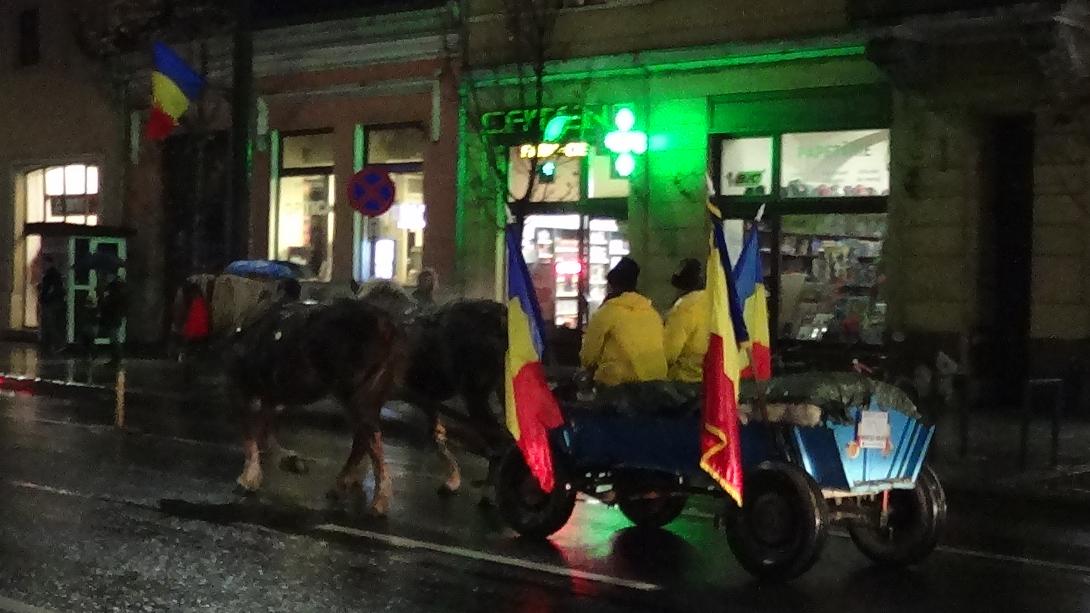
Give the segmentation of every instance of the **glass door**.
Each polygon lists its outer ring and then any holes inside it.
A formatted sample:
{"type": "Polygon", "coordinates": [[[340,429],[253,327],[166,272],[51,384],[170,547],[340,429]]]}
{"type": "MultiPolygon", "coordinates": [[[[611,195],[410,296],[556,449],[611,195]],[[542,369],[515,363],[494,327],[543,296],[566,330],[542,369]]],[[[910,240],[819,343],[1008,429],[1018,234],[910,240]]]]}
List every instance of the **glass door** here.
{"type": "MultiPolygon", "coordinates": [[[[67,302],[68,313],[67,324],[67,339],[70,344],[90,338],[94,344],[108,344],[111,340],[101,332],[98,324],[99,314],[98,307],[100,298],[107,284],[115,274],[123,280],[126,278],[125,260],[127,256],[125,239],[102,237],[73,237],[68,239],[69,247],[68,262],[72,265],[68,267],[67,302]]],[[[125,342],[127,321],[122,319],[119,337],[120,342],[125,342]]]]}
{"type": "Polygon", "coordinates": [[[629,246],[618,220],[574,214],[554,215],[534,215],[526,217],[523,229],[522,247],[542,310],[543,319],[559,328],[582,329],[590,316],[606,298],[606,273],[623,256],[628,254],[629,246]]]}

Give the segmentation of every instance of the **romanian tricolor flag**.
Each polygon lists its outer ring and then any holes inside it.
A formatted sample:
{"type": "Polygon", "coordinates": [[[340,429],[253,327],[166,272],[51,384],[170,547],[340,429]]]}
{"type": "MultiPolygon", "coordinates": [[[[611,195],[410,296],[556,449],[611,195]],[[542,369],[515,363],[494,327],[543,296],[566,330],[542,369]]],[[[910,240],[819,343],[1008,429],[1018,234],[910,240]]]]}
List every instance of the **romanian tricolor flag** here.
{"type": "Polygon", "coordinates": [[[525,459],[529,469],[544,492],[551,492],[555,483],[552,456],[547,432],[563,423],[558,403],[548,387],[542,362],[544,325],[529,272],[521,251],[516,226],[508,226],[506,233],[508,276],[508,300],[507,309],[508,331],[508,348],[505,361],[506,423],[525,459]]]}
{"type": "Polygon", "coordinates": [[[203,79],[195,72],[167,45],[157,42],[154,46],[154,71],[152,75],[152,106],[146,129],[147,136],[154,140],[164,140],[177,126],[180,119],[191,103],[197,100],[204,85],[203,79]]]}
{"type": "Polygon", "coordinates": [[[768,297],[763,278],[757,229],[755,225],[748,234],[732,274],[734,286],[743,315],[747,337],[743,343],[743,348],[748,348],[748,352],[742,352],[742,377],[763,381],[768,380],[771,376],[771,360],[768,297]]]}
{"type": "Polygon", "coordinates": [[[711,311],[709,320],[711,334],[703,368],[703,385],[704,399],[700,465],[738,504],[742,505],[742,487],[743,481],[738,412],[738,401],[741,360],[738,338],[745,338],[744,325],[739,320],[737,304],[733,298],[730,262],[724,236],[721,215],[718,209],[709,204],[713,222],[712,242],[707,269],[707,289],[711,311]]]}

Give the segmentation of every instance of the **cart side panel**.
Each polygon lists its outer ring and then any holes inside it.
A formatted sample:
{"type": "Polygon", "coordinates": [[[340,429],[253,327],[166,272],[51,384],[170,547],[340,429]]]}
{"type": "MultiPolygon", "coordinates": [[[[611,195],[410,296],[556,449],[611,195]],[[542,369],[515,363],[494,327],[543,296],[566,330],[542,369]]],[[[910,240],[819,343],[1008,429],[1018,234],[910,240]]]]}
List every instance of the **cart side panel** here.
{"type": "Polygon", "coordinates": [[[633,468],[664,471],[679,474],[687,474],[699,471],[699,419],[695,417],[669,418],[646,416],[637,417],[589,411],[568,411],[566,425],[561,430],[563,447],[570,456],[571,464],[578,469],[633,468]]]}
{"type": "Polygon", "coordinates": [[[825,427],[793,427],[791,430],[804,468],[823,489],[848,490],[850,486],[833,431],[825,427]]]}

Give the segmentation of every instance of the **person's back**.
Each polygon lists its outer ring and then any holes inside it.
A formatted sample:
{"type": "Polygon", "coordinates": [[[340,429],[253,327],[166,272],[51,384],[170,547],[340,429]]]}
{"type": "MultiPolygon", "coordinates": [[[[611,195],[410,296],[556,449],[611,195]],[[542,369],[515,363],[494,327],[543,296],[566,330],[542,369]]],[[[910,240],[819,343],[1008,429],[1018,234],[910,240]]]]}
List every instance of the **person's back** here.
{"type": "Polygon", "coordinates": [[[707,351],[710,333],[708,297],[705,290],[698,290],[689,293],[680,298],[668,314],[665,323],[665,353],[668,366],[668,373],[670,380],[694,383],[702,382],[704,357],[707,351]]]}
{"type": "Polygon", "coordinates": [[[707,295],[704,289],[705,282],[701,264],[698,260],[688,258],[681,261],[679,269],[671,278],[671,285],[680,290],[681,295],[666,317],[665,330],[665,351],[670,380],[697,384],[702,381],[704,357],[707,351],[710,332],[709,318],[710,312],[707,295]]]}
{"type": "Polygon", "coordinates": [[[662,321],[649,299],[635,292],[625,292],[605,302],[592,318],[587,327],[580,357],[583,367],[594,370],[594,380],[603,385],[618,385],[624,383],[665,379],[667,372],[663,344],[663,332],[662,321]]]}

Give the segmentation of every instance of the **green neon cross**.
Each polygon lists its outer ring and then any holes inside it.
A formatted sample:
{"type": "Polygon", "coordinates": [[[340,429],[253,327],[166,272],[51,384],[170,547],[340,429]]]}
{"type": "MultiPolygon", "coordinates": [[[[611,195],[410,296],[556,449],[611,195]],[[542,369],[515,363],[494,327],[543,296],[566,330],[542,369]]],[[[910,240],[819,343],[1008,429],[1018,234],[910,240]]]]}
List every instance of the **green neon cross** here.
{"type": "Polygon", "coordinates": [[[635,169],[635,160],[634,155],[643,155],[647,150],[647,136],[645,132],[632,129],[635,125],[635,115],[631,109],[624,107],[617,111],[614,117],[614,122],[617,129],[608,133],[605,138],[604,144],[608,150],[617,155],[614,165],[614,169],[620,177],[629,177],[635,169]]]}

